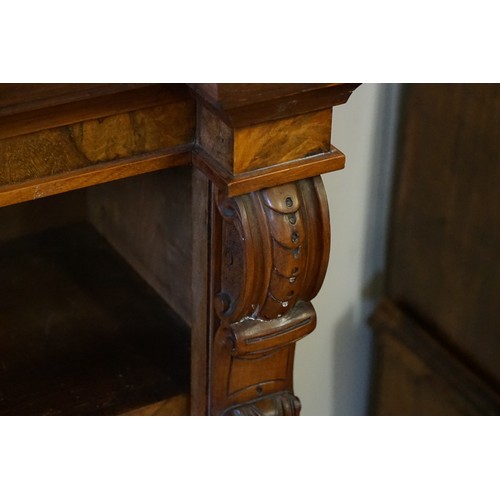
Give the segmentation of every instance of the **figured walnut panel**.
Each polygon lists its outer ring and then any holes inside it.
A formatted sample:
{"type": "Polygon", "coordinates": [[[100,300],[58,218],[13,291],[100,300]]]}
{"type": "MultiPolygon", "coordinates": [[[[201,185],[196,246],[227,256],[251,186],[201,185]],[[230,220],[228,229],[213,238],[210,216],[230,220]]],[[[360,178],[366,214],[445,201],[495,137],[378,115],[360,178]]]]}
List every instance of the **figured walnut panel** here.
{"type": "Polygon", "coordinates": [[[98,163],[132,156],[181,145],[192,141],[194,133],[194,103],[190,99],[167,104],[70,125],[0,140],[0,185],[10,185],[78,170],[98,163]]]}
{"type": "Polygon", "coordinates": [[[257,190],[297,181],[307,177],[314,177],[325,173],[343,169],[345,164],[345,155],[340,151],[332,146],[330,151],[303,159],[294,160],[234,176],[224,167],[201,149],[195,148],[192,155],[192,163],[201,171],[229,197],[239,196],[257,190]]]}
{"type": "Polygon", "coordinates": [[[63,127],[58,129],[48,130],[22,136],[6,139],[0,142],[0,185],[21,183],[25,181],[85,167],[91,164],[90,160],[79,150],[67,128],[63,127]]]}
{"type": "Polygon", "coordinates": [[[139,155],[130,158],[125,158],[97,164],[74,171],[54,175],[40,179],[35,179],[25,182],[0,187],[0,207],[33,200],[112,181],[150,172],[189,165],[191,159],[190,144],[139,155]]]}
{"type": "Polygon", "coordinates": [[[328,109],[273,121],[257,125],[232,129],[208,109],[202,107],[199,112],[199,143],[204,150],[231,173],[238,174],[330,151],[330,141],[332,110],[328,109]]]}
{"type": "Polygon", "coordinates": [[[267,166],[318,154],[328,152],[330,148],[332,109],[320,111],[235,130],[235,142],[234,169],[236,173],[246,172],[267,166]],[[293,135],[289,132],[293,130],[293,135]]]}

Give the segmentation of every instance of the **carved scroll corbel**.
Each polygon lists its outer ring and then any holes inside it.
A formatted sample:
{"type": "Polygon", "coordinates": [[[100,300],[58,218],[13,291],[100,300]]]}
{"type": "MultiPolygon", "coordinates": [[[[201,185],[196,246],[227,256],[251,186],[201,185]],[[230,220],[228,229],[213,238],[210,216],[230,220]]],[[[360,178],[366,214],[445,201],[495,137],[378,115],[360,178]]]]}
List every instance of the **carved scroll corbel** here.
{"type": "Polygon", "coordinates": [[[300,402],[293,394],[293,363],[295,342],[311,332],[316,324],[316,316],[310,301],[319,291],[325,275],[328,261],[330,237],[328,209],[325,192],[320,177],[315,177],[228,199],[219,199],[217,203],[222,219],[222,263],[220,273],[220,285],[215,307],[220,323],[214,338],[212,357],[212,413],[238,415],[297,415],[300,411],[300,402]]]}

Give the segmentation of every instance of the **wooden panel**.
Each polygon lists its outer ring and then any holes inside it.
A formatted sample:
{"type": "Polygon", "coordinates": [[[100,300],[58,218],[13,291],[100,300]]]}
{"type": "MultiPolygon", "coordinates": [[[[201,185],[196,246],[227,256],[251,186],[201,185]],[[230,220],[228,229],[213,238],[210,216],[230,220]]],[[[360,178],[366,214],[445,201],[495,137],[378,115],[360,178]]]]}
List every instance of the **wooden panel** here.
{"type": "Polygon", "coordinates": [[[90,165],[90,161],[79,149],[66,128],[55,129],[42,131],[37,133],[5,139],[0,142],[0,185],[5,185],[19,183],[29,180],[78,169],[90,165]]]}
{"type": "Polygon", "coordinates": [[[328,152],[330,148],[332,113],[331,108],[318,112],[305,114],[285,119],[235,130],[235,140],[234,173],[240,173],[245,172],[268,166],[318,154],[328,152]]]}
{"type": "Polygon", "coordinates": [[[187,323],[191,325],[191,259],[192,237],[191,212],[191,169],[177,168],[127,179],[90,188],[88,194],[89,218],[94,225],[144,279],[187,323]]]}
{"type": "Polygon", "coordinates": [[[31,133],[49,128],[53,128],[131,111],[190,99],[187,87],[182,84],[100,84],[96,86],[83,84],[0,84],[0,139],[31,133]]]}
{"type": "Polygon", "coordinates": [[[401,170],[395,201],[390,245],[388,291],[391,298],[404,306],[450,342],[500,385],[500,336],[498,332],[500,309],[497,302],[500,295],[500,150],[498,141],[500,126],[500,85],[412,85],[406,90],[403,138],[399,161],[401,170]]]}
{"type": "Polygon", "coordinates": [[[91,186],[145,173],[181,166],[189,165],[191,160],[191,146],[187,145],[135,156],[131,158],[126,158],[102,163],[70,172],[54,175],[40,179],[36,179],[22,183],[7,185],[0,188],[0,207],[45,197],[91,186]]]}
{"type": "Polygon", "coordinates": [[[97,120],[92,120],[79,124],[47,130],[7,139],[0,141],[0,184],[4,185],[20,183],[35,179],[77,170],[101,162],[108,161],[175,146],[191,142],[194,134],[194,105],[190,99],[165,105],[113,116],[97,120]]]}
{"type": "Polygon", "coordinates": [[[269,83],[267,84],[189,84],[206,105],[210,108],[227,123],[234,127],[242,127],[325,109],[329,109],[333,106],[345,103],[359,84],[334,83],[326,84],[297,84],[269,83]]]}
{"type": "Polygon", "coordinates": [[[202,108],[198,113],[199,118],[198,131],[198,141],[202,148],[230,172],[236,174],[242,173],[277,164],[330,151],[330,142],[332,113],[331,109],[306,114],[253,126],[233,129],[228,126],[208,109],[202,108]]]}
{"type": "Polygon", "coordinates": [[[213,307],[211,303],[211,291],[212,281],[210,259],[213,234],[208,229],[216,230],[217,226],[214,222],[212,199],[213,184],[199,170],[194,170],[192,175],[192,198],[196,203],[192,203],[192,222],[193,238],[192,261],[192,311],[191,378],[191,402],[190,407],[192,415],[207,415],[209,411],[208,389],[209,385],[208,372],[211,339],[213,335],[211,331],[211,325],[213,313],[213,307]]]}
{"type": "Polygon", "coordinates": [[[376,334],[375,369],[372,402],[372,412],[379,415],[500,415],[500,393],[485,383],[457,354],[435,339],[433,334],[423,328],[389,301],[383,301],[370,320],[376,334]]]}
{"type": "Polygon", "coordinates": [[[67,103],[99,96],[112,94],[135,88],[147,86],[149,84],[114,84],[92,83],[75,83],[71,84],[63,83],[0,83],[0,116],[10,116],[35,109],[51,107],[67,103]]]}
{"type": "Polygon", "coordinates": [[[194,103],[188,100],[122,114],[76,124],[69,127],[69,134],[74,145],[90,162],[95,163],[171,147],[191,142],[194,135],[194,103]]]}
{"type": "Polygon", "coordinates": [[[202,94],[213,103],[218,103],[226,109],[230,109],[262,102],[270,101],[277,98],[281,98],[303,94],[310,91],[325,87],[339,87],[340,84],[331,83],[327,84],[316,83],[265,83],[261,84],[255,83],[244,83],[226,84],[208,83],[206,84],[191,84],[192,87],[202,94]]]}
{"type": "Polygon", "coordinates": [[[87,224],[43,232],[0,245],[0,275],[2,299],[0,303],[0,415],[78,415],[117,414],[155,403],[187,391],[189,384],[189,329],[165,304],[87,224]]]}
{"type": "Polygon", "coordinates": [[[303,179],[342,169],[345,165],[345,154],[333,147],[329,152],[302,159],[287,162],[233,176],[220,164],[202,150],[195,148],[192,160],[194,165],[203,172],[229,197],[234,197],[253,191],[303,179]]]}

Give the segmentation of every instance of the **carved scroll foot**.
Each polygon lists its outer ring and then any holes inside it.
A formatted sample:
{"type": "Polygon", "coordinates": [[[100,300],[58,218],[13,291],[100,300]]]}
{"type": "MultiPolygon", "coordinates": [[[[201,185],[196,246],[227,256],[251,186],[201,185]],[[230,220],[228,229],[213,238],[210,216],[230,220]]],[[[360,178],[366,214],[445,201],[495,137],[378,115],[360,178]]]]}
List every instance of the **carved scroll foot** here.
{"type": "Polygon", "coordinates": [[[222,262],[218,282],[216,304],[218,323],[213,340],[211,370],[211,413],[221,415],[299,415],[301,402],[293,395],[293,366],[295,343],[313,330],[316,324],[316,316],[310,301],[317,293],[324,279],[329,255],[329,219],[325,192],[320,178],[316,177],[259,191],[231,199],[218,199],[218,206],[222,219],[222,262]]]}

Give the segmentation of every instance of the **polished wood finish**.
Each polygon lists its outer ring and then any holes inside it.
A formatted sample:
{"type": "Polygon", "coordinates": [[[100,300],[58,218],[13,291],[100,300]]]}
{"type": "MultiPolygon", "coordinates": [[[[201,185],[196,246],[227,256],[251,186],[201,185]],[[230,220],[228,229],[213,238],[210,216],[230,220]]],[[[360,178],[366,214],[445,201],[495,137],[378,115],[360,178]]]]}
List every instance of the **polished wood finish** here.
{"type": "MultiPolygon", "coordinates": [[[[0,194],[3,204],[44,196],[69,187],[95,184],[105,171],[105,180],[127,176],[131,175],[131,169],[121,176],[115,171],[124,165],[113,163],[127,157],[127,163],[135,163],[135,172],[140,173],[171,165],[187,164],[189,160],[184,154],[194,139],[195,122],[194,103],[186,94],[170,96],[167,103],[82,121],[7,138],[0,140],[0,194]],[[153,157],[143,156],[149,153],[155,153],[153,157]]],[[[72,121],[62,110],[58,110],[61,120],[72,121]]],[[[8,124],[15,118],[9,115],[2,120],[8,124]]]]}
{"type": "Polygon", "coordinates": [[[298,415],[301,403],[293,392],[294,344],[314,329],[317,320],[311,302],[319,290],[327,267],[330,234],[327,202],[320,175],[344,167],[345,156],[330,144],[332,105],[344,103],[358,84],[154,84],[0,85],[0,207],[0,221],[7,221],[4,231],[0,228],[0,253],[5,271],[1,290],[10,297],[1,319],[7,321],[0,330],[6,363],[17,368],[4,371],[7,393],[0,412],[34,414],[221,415],[298,415]],[[17,276],[37,282],[24,298],[17,276]],[[27,342],[32,349],[23,360],[23,344],[27,342]]]}
{"type": "MultiPolygon", "coordinates": [[[[249,405],[264,412],[263,405],[274,413],[281,404],[281,395],[285,394],[293,400],[293,359],[295,342],[311,332],[316,325],[316,316],[310,301],[316,294],[324,278],[329,254],[329,220],[325,194],[320,178],[309,179],[268,189],[233,199],[218,199],[218,207],[223,219],[221,228],[223,245],[220,249],[222,261],[215,304],[219,324],[215,333],[213,350],[212,411],[216,414],[242,412],[241,405],[249,405]]],[[[291,415],[299,412],[300,405],[296,402],[288,407],[291,415]]]]}
{"type": "Polygon", "coordinates": [[[144,108],[149,108],[189,99],[189,93],[185,85],[137,84],[0,84],[0,139],[12,137],[90,120],[103,118],[144,108]]]}
{"type": "Polygon", "coordinates": [[[336,148],[332,146],[328,153],[320,154],[258,169],[258,172],[250,172],[234,176],[215,160],[201,149],[195,147],[192,158],[193,164],[200,170],[224,193],[230,197],[237,196],[261,189],[272,187],[284,183],[293,182],[304,178],[304,173],[308,178],[344,168],[345,162],[345,155],[336,148]]]}
{"type": "Polygon", "coordinates": [[[221,164],[226,169],[231,173],[238,174],[255,170],[264,167],[330,151],[330,142],[332,113],[329,109],[251,126],[233,129],[228,126],[217,116],[206,108],[201,107],[199,112],[198,119],[200,133],[198,138],[198,142],[202,149],[221,164]],[[290,135],[290,129],[295,132],[290,135]]]}
{"type": "Polygon", "coordinates": [[[217,230],[213,225],[218,221],[213,219],[214,210],[213,201],[213,194],[214,186],[200,170],[195,169],[192,178],[192,198],[198,202],[192,204],[192,223],[193,235],[192,262],[192,308],[191,355],[191,411],[193,415],[207,415],[209,406],[209,372],[210,356],[213,334],[211,320],[213,313],[212,305],[214,284],[213,275],[206,271],[213,258],[212,253],[212,244],[213,232],[217,230]],[[201,228],[213,228],[209,231],[201,228]]]}
{"type": "MultiPolygon", "coordinates": [[[[216,415],[295,415],[300,413],[300,402],[293,392],[293,364],[295,343],[313,330],[316,323],[315,311],[310,303],[321,287],[329,256],[329,222],[326,196],[317,169],[334,170],[344,167],[344,156],[329,144],[331,129],[331,102],[322,109],[293,116],[293,102],[303,90],[297,87],[280,99],[284,112],[267,123],[269,109],[263,110],[257,103],[257,93],[242,101],[224,102],[224,88],[194,87],[198,93],[197,143],[193,156],[193,164],[208,175],[215,185],[208,193],[210,197],[208,220],[210,231],[205,241],[209,277],[206,303],[207,319],[200,332],[193,331],[193,351],[206,351],[204,392],[194,387],[192,396],[197,408],[203,407],[204,413],[216,415]],[[206,89],[215,93],[207,99],[206,89]]],[[[341,95],[346,89],[341,86],[335,89],[341,95]]],[[[195,234],[202,229],[194,227],[195,234]]]]}
{"type": "Polygon", "coordinates": [[[345,103],[359,84],[247,84],[189,84],[203,102],[204,106],[209,107],[227,123],[233,127],[242,127],[325,109],[345,103]]]}
{"type": "MultiPolygon", "coordinates": [[[[500,316],[498,301],[500,294],[500,197],[498,191],[500,184],[500,149],[498,145],[498,131],[500,127],[500,85],[481,84],[407,85],[403,97],[402,131],[388,259],[387,297],[435,339],[445,345],[450,355],[500,394],[500,337],[497,332],[500,316]]],[[[377,411],[382,412],[386,408],[387,398],[377,411]]],[[[412,392],[415,388],[408,382],[407,391],[412,392]]],[[[463,391],[460,385],[455,387],[458,395],[463,391]]],[[[391,412],[398,406],[393,402],[391,412]]],[[[381,359],[377,363],[389,363],[381,359]]]]}
{"type": "Polygon", "coordinates": [[[138,84],[84,84],[75,86],[58,84],[42,85],[24,85],[2,84],[0,90],[0,206],[4,206],[156,170],[189,164],[195,126],[195,113],[194,102],[185,87],[178,85],[167,86],[138,84]]]}
{"type": "Polygon", "coordinates": [[[34,200],[49,196],[108,182],[137,175],[180,166],[187,166],[191,160],[190,146],[182,146],[166,150],[103,163],[62,174],[51,175],[42,179],[37,179],[17,184],[11,184],[0,187],[0,207],[22,202],[34,200]]]}

